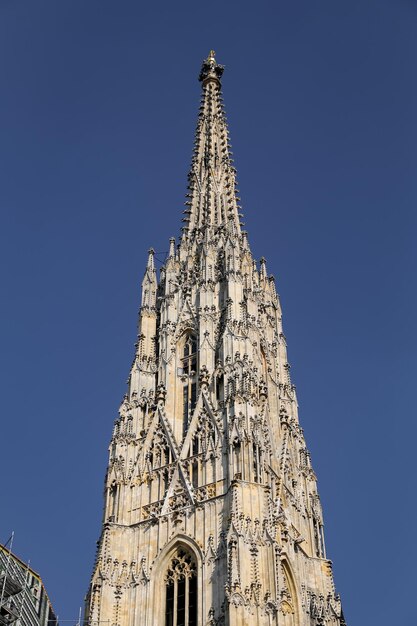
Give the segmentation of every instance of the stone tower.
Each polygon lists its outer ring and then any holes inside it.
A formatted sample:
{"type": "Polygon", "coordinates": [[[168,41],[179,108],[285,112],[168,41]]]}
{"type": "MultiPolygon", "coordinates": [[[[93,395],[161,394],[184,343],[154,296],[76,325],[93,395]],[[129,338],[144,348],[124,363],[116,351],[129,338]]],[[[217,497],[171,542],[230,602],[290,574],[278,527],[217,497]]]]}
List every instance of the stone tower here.
{"type": "Polygon", "coordinates": [[[170,239],[169,253],[158,279],[154,263],[154,251],[150,250],[143,281],[137,348],[119,418],[115,422],[106,477],[103,527],[86,605],[86,619],[90,625],[139,626],[340,626],[345,623],[333,580],[331,563],[326,557],[321,506],[315,476],[298,418],[295,388],[291,382],[279,298],[264,258],[257,264],[250,251],[247,233],[241,229],[239,197],[221,91],[222,68],[211,51],[200,72],[202,92],[180,242],[170,239]]]}

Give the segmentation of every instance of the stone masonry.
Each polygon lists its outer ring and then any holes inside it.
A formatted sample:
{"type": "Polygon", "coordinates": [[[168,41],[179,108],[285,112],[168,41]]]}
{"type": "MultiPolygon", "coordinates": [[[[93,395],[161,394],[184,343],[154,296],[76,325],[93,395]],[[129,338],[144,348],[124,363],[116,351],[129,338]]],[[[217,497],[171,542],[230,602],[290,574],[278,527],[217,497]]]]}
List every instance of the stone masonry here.
{"type": "Polygon", "coordinates": [[[316,479],[298,416],[296,392],[291,380],[280,303],[273,276],[268,274],[265,258],[257,263],[251,253],[246,231],[242,230],[240,201],[221,92],[222,68],[211,51],[200,72],[202,93],[180,241],[170,240],[168,256],[157,277],[153,249],[149,254],[143,282],[138,339],[128,384],[110,444],[102,530],[86,605],[86,621],[93,626],[104,624],[121,626],[344,626],[340,599],[335,590],[331,561],[326,557],[322,512],[316,479]]]}

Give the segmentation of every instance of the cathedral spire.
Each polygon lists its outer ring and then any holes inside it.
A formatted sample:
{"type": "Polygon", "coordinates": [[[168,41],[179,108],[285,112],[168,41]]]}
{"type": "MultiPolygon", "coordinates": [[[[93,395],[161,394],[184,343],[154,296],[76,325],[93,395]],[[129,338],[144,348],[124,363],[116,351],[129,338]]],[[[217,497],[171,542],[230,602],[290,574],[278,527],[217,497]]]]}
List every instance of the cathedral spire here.
{"type": "Polygon", "coordinates": [[[202,231],[209,230],[214,237],[232,221],[235,234],[240,235],[239,209],[240,210],[235,167],[234,167],[221,89],[221,78],[225,68],[216,61],[214,51],[210,51],[209,55],[203,62],[199,78],[202,85],[202,95],[196,131],[192,161],[188,179],[188,189],[184,222],[184,230],[191,241],[200,240],[202,231]]]}
{"type": "Polygon", "coordinates": [[[122,402],[109,448],[109,463],[105,481],[105,501],[102,533],[87,601],[86,626],[109,623],[115,626],[245,626],[341,626],[345,624],[324,543],[323,516],[314,472],[298,416],[297,396],[290,378],[280,301],[264,257],[257,265],[249,248],[246,231],[241,231],[236,183],[221,95],[222,68],[211,51],[201,70],[202,98],[191,171],[184,229],[178,247],[171,237],[168,255],[158,280],[154,250],[150,248],[142,285],[142,299],[135,356],[130,371],[128,391],[122,402]]]}

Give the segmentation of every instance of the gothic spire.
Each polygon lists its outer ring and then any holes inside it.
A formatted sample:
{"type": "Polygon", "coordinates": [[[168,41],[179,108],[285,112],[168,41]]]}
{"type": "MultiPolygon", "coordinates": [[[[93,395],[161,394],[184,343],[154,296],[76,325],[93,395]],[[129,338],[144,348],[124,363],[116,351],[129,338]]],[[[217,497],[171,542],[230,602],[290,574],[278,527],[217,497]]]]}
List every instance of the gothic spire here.
{"type": "Polygon", "coordinates": [[[222,68],[211,51],[200,72],[203,93],[190,176],[186,223],[179,245],[171,237],[168,256],[157,281],[154,250],[150,248],[143,281],[137,348],[110,447],[102,534],[87,602],[86,624],[110,623],[116,626],[128,626],[139,620],[141,624],[258,626],[345,625],[324,546],[323,518],[314,470],[298,418],[297,397],[291,381],[279,298],[263,257],[258,269],[240,225],[236,181],[221,98],[222,68]]]}
{"type": "Polygon", "coordinates": [[[224,68],[216,62],[214,50],[210,52],[203,64],[199,77],[202,87],[202,96],[196,130],[192,162],[188,178],[188,190],[184,222],[186,235],[192,240],[209,229],[213,235],[218,230],[231,230],[240,236],[239,205],[235,166],[234,167],[221,89],[221,79],[224,68]]]}

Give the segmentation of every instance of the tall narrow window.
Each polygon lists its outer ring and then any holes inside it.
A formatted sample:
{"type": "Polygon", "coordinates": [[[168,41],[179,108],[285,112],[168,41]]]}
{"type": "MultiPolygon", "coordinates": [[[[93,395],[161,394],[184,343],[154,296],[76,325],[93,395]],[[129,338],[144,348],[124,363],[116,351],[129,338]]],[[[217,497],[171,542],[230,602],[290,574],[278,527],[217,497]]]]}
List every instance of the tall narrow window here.
{"type": "Polygon", "coordinates": [[[254,443],[253,446],[253,464],[254,478],[254,482],[261,482],[260,469],[260,463],[259,446],[254,443]]]}
{"type": "Polygon", "coordinates": [[[233,442],[235,454],[235,469],[234,478],[240,480],[242,479],[242,472],[241,451],[241,444],[239,440],[238,439],[233,442]]]}
{"type": "Polygon", "coordinates": [[[197,340],[195,336],[189,334],[184,344],[182,358],[182,374],[184,383],[183,392],[183,436],[185,436],[187,432],[197,400],[197,340]]]}
{"type": "Polygon", "coordinates": [[[198,478],[198,461],[196,460],[194,460],[192,464],[192,484],[194,489],[198,488],[199,481],[198,478]]]}
{"type": "Polygon", "coordinates": [[[184,385],[183,390],[183,436],[185,437],[186,434],[188,430],[189,418],[189,387],[188,382],[184,385]]]}
{"type": "Polygon", "coordinates": [[[219,402],[223,400],[224,379],[223,375],[219,375],[216,380],[216,398],[217,402],[219,402]]]}
{"type": "Polygon", "coordinates": [[[168,581],[166,587],[166,626],[173,626],[174,620],[174,581],[168,581]]]}
{"type": "Polygon", "coordinates": [[[193,411],[196,405],[197,398],[197,394],[196,383],[194,380],[191,385],[191,397],[190,408],[191,412],[193,411]]]}
{"type": "Polygon", "coordinates": [[[189,552],[180,548],[172,559],[168,568],[165,581],[166,587],[166,595],[165,626],[196,626],[197,622],[197,575],[195,559],[189,552]]]}
{"type": "Polygon", "coordinates": [[[197,626],[197,577],[195,576],[189,579],[189,591],[188,600],[189,604],[188,611],[188,626],[197,626]]]}

